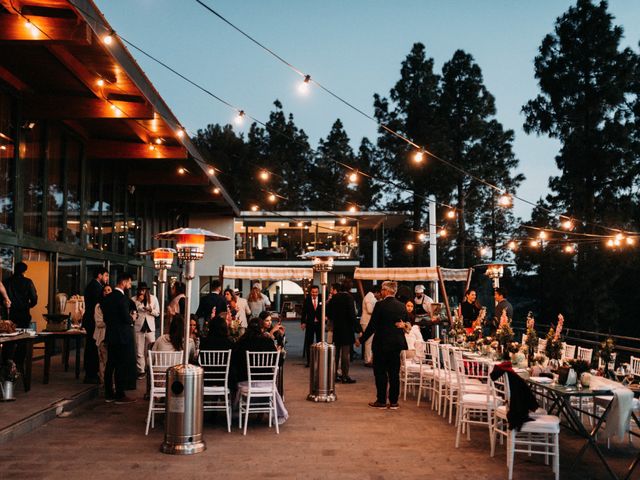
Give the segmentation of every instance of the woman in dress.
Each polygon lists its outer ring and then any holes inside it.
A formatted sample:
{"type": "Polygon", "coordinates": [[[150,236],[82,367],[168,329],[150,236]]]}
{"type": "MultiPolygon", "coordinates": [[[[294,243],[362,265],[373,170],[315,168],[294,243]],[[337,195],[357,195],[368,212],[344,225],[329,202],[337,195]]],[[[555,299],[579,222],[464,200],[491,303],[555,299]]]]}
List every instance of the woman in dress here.
{"type": "Polygon", "coordinates": [[[477,295],[476,291],[472,289],[468,289],[465,293],[463,303],[462,301],[460,312],[463,320],[463,324],[467,334],[471,334],[476,325],[473,324],[478,318],[481,308],[482,308],[477,299],[477,295]]]}
{"type": "Polygon", "coordinates": [[[248,298],[248,305],[251,312],[251,317],[258,317],[261,312],[265,311],[265,304],[264,299],[261,292],[259,288],[254,286],[252,288],[248,298]]]}

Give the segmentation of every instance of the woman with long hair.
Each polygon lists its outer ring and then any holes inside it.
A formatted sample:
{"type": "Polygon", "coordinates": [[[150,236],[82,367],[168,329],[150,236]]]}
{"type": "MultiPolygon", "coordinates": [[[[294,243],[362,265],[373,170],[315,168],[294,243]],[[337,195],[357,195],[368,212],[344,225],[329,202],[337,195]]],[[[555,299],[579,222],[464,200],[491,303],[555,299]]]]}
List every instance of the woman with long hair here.
{"type": "Polygon", "coordinates": [[[226,320],[222,316],[217,316],[210,321],[209,328],[207,336],[202,339],[200,346],[202,350],[227,350],[233,347],[234,343],[230,335],[226,320]]]}
{"type": "Polygon", "coordinates": [[[474,327],[474,323],[478,318],[478,316],[482,307],[477,299],[477,292],[473,289],[468,289],[464,295],[464,300],[461,305],[460,311],[463,321],[464,328],[470,333],[474,327]]]}
{"type": "MultiPolygon", "coordinates": [[[[182,316],[178,314],[173,316],[169,329],[169,333],[160,336],[154,344],[152,350],[155,351],[183,351],[184,327],[184,320],[182,316]]],[[[195,362],[195,342],[190,337],[188,345],[190,362],[195,362]]]]}
{"type": "Polygon", "coordinates": [[[265,311],[266,307],[262,293],[258,287],[254,286],[252,288],[248,298],[248,305],[251,311],[251,317],[258,317],[261,312],[265,311]]]}

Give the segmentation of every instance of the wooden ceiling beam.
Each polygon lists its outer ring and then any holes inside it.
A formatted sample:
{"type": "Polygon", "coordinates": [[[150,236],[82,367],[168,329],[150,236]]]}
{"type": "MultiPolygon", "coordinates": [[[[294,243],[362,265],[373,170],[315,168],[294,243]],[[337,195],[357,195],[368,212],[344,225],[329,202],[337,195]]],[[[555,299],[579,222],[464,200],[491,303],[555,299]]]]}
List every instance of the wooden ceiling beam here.
{"type": "Polygon", "coordinates": [[[14,88],[19,91],[24,91],[29,89],[28,85],[20,79],[7,69],[0,65],[0,80],[2,80],[14,88]]]}
{"type": "Polygon", "coordinates": [[[0,5],[4,7],[7,11],[11,12],[9,13],[17,14],[21,13],[23,6],[23,2],[20,0],[0,0],[0,5]]]}
{"type": "Polygon", "coordinates": [[[144,119],[152,119],[154,114],[153,110],[148,104],[116,101],[109,102],[101,99],[66,96],[56,96],[34,95],[25,97],[24,116],[29,118],[40,119],[114,119],[121,118],[144,119]]]}
{"type": "Polygon", "coordinates": [[[84,22],[80,23],[77,19],[66,19],[37,16],[27,16],[29,23],[19,15],[0,15],[0,42],[33,42],[53,44],[58,43],[71,43],[85,45],[90,45],[92,40],[91,31],[88,25],[84,22]]]}
{"type": "Polygon", "coordinates": [[[92,139],[88,145],[87,154],[89,158],[108,159],[184,159],[188,157],[186,148],[179,146],[153,145],[153,149],[149,144],[108,140],[104,140],[92,139]]]}

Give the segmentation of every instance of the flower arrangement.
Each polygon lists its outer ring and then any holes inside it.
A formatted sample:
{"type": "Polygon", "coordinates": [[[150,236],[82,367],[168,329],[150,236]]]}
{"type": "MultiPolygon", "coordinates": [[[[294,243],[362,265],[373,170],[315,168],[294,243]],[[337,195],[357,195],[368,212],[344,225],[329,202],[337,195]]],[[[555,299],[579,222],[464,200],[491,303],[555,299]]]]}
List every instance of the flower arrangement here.
{"type": "Polygon", "coordinates": [[[563,327],[564,319],[561,313],[558,316],[558,322],[556,328],[552,326],[547,334],[546,338],[547,342],[546,344],[545,353],[548,358],[552,360],[560,360],[562,356],[562,347],[561,334],[563,327]]]}
{"type": "Polygon", "coordinates": [[[568,361],[569,366],[573,369],[574,369],[576,373],[578,378],[580,378],[581,374],[590,371],[590,364],[584,360],[578,359],[572,359],[568,361]]]}
{"type": "Polygon", "coordinates": [[[18,370],[15,364],[12,360],[8,360],[7,362],[0,367],[0,381],[5,382],[3,381],[8,381],[15,382],[19,375],[18,370]]]}
{"type": "Polygon", "coordinates": [[[506,313],[506,310],[503,310],[500,320],[500,322],[496,332],[496,339],[498,343],[502,349],[502,353],[505,354],[509,351],[509,347],[513,342],[514,337],[514,333],[509,320],[506,313]]]}
{"type": "Polygon", "coordinates": [[[463,343],[466,338],[466,330],[465,330],[462,317],[454,313],[452,321],[451,329],[449,333],[450,338],[454,341],[458,341],[459,343],[463,343]]]}

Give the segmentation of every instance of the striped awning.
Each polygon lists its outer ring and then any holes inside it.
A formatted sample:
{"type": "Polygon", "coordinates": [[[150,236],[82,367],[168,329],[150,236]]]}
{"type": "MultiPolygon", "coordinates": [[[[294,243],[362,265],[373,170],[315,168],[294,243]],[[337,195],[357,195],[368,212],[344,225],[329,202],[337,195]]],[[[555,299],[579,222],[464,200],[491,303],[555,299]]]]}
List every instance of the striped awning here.
{"type": "Polygon", "coordinates": [[[228,279],[242,279],[265,280],[313,280],[314,273],[312,268],[286,267],[269,267],[247,266],[223,266],[223,278],[228,279]]]}
{"type": "MultiPolygon", "coordinates": [[[[405,267],[403,268],[356,268],[354,274],[354,279],[367,280],[372,280],[415,281],[438,281],[438,267],[405,267]]],[[[457,281],[466,282],[471,270],[472,269],[459,269],[441,268],[440,270],[444,281],[457,281]]]]}

